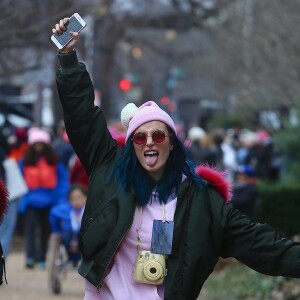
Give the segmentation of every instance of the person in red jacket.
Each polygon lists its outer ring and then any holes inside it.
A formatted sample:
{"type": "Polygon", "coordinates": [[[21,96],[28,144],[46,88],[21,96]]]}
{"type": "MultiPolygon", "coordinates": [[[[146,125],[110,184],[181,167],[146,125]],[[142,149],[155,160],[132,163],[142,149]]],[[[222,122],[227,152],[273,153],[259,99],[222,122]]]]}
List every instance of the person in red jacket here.
{"type": "Polygon", "coordinates": [[[20,164],[24,179],[28,188],[28,192],[22,197],[19,207],[19,211],[24,217],[24,238],[26,257],[25,264],[26,268],[34,268],[36,262],[41,269],[46,269],[46,255],[48,240],[50,233],[50,225],[48,219],[49,212],[52,206],[66,201],[69,184],[67,171],[64,165],[59,161],[55,152],[51,144],[51,137],[48,131],[41,128],[33,127],[28,131],[28,142],[29,146],[20,164]]]}

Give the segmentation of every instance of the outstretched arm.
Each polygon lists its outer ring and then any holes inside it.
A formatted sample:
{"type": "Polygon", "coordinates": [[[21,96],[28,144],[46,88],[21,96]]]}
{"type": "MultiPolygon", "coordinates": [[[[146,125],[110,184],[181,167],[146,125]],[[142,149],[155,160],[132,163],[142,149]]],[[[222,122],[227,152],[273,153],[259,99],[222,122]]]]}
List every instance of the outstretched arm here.
{"type": "Polygon", "coordinates": [[[283,276],[300,278],[300,244],[286,238],[281,237],[276,231],[266,224],[252,222],[247,216],[241,214],[238,210],[232,209],[228,215],[227,222],[225,229],[225,237],[223,243],[223,257],[234,257],[251,268],[264,274],[275,276],[283,276]]]}

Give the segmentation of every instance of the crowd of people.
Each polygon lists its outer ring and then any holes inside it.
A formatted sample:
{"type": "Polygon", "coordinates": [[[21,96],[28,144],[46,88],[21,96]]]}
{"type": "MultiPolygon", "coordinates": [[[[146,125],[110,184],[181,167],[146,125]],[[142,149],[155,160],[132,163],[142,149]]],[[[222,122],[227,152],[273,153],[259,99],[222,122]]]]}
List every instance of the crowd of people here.
{"type": "MultiPolygon", "coordinates": [[[[73,221],[77,218],[79,207],[74,206],[74,214],[71,206],[74,190],[80,189],[85,195],[87,191],[88,177],[69,142],[61,121],[56,131],[39,127],[25,128],[6,128],[2,133],[0,150],[1,154],[1,178],[7,186],[9,193],[9,205],[0,228],[0,238],[3,249],[4,257],[8,256],[15,231],[18,224],[24,241],[24,267],[32,269],[37,265],[41,269],[46,269],[46,257],[49,237],[51,232],[57,232],[58,228],[56,223],[53,223],[53,211],[58,211],[62,204],[65,208],[65,216],[59,215],[64,219],[70,219],[70,224],[76,226],[73,231],[78,233],[78,224],[73,221]],[[18,194],[14,193],[22,183],[16,175],[23,181],[26,188],[18,194]],[[71,214],[66,208],[70,209],[71,214]]],[[[67,236],[63,227],[59,229],[67,236]]],[[[79,213],[80,219],[83,213],[79,213]]],[[[80,210],[85,206],[81,205],[80,210]]],[[[73,229],[72,225],[69,229],[73,229]]]]}
{"type": "Polygon", "coordinates": [[[262,129],[254,131],[247,129],[231,129],[227,130],[219,129],[215,129],[207,131],[200,127],[194,126],[188,130],[186,145],[189,156],[192,157],[197,164],[204,164],[226,171],[225,175],[227,179],[231,184],[233,189],[233,196],[232,201],[235,206],[244,213],[252,217],[258,202],[258,198],[256,184],[259,179],[271,182],[279,180],[284,168],[284,160],[282,155],[276,151],[271,133],[262,129]]]}

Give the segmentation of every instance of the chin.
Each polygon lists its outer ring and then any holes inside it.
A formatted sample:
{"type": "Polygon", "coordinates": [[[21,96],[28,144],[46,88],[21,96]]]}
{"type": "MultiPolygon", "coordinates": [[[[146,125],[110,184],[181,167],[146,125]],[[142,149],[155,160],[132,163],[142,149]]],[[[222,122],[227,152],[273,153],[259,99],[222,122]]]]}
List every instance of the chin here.
{"type": "Polygon", "coordinates": [[[151,168],[148,167],[146,168],[145,169],[152,178],[156,180],[160,180],[162,176],[163,172],[160,172],[160,169],[155,167],[151,168]]]}

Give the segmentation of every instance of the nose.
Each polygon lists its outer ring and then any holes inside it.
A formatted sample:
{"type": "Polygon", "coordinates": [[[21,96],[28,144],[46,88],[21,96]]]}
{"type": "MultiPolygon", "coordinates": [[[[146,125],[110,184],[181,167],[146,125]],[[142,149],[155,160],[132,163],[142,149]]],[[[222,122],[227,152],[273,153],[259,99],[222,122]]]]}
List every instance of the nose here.
{"type": "Polygon", "coordinates": [[[146,145],[150,145],[154,144],[153,140],[151,135],[148,135],[147,138],[146,145]]]}

